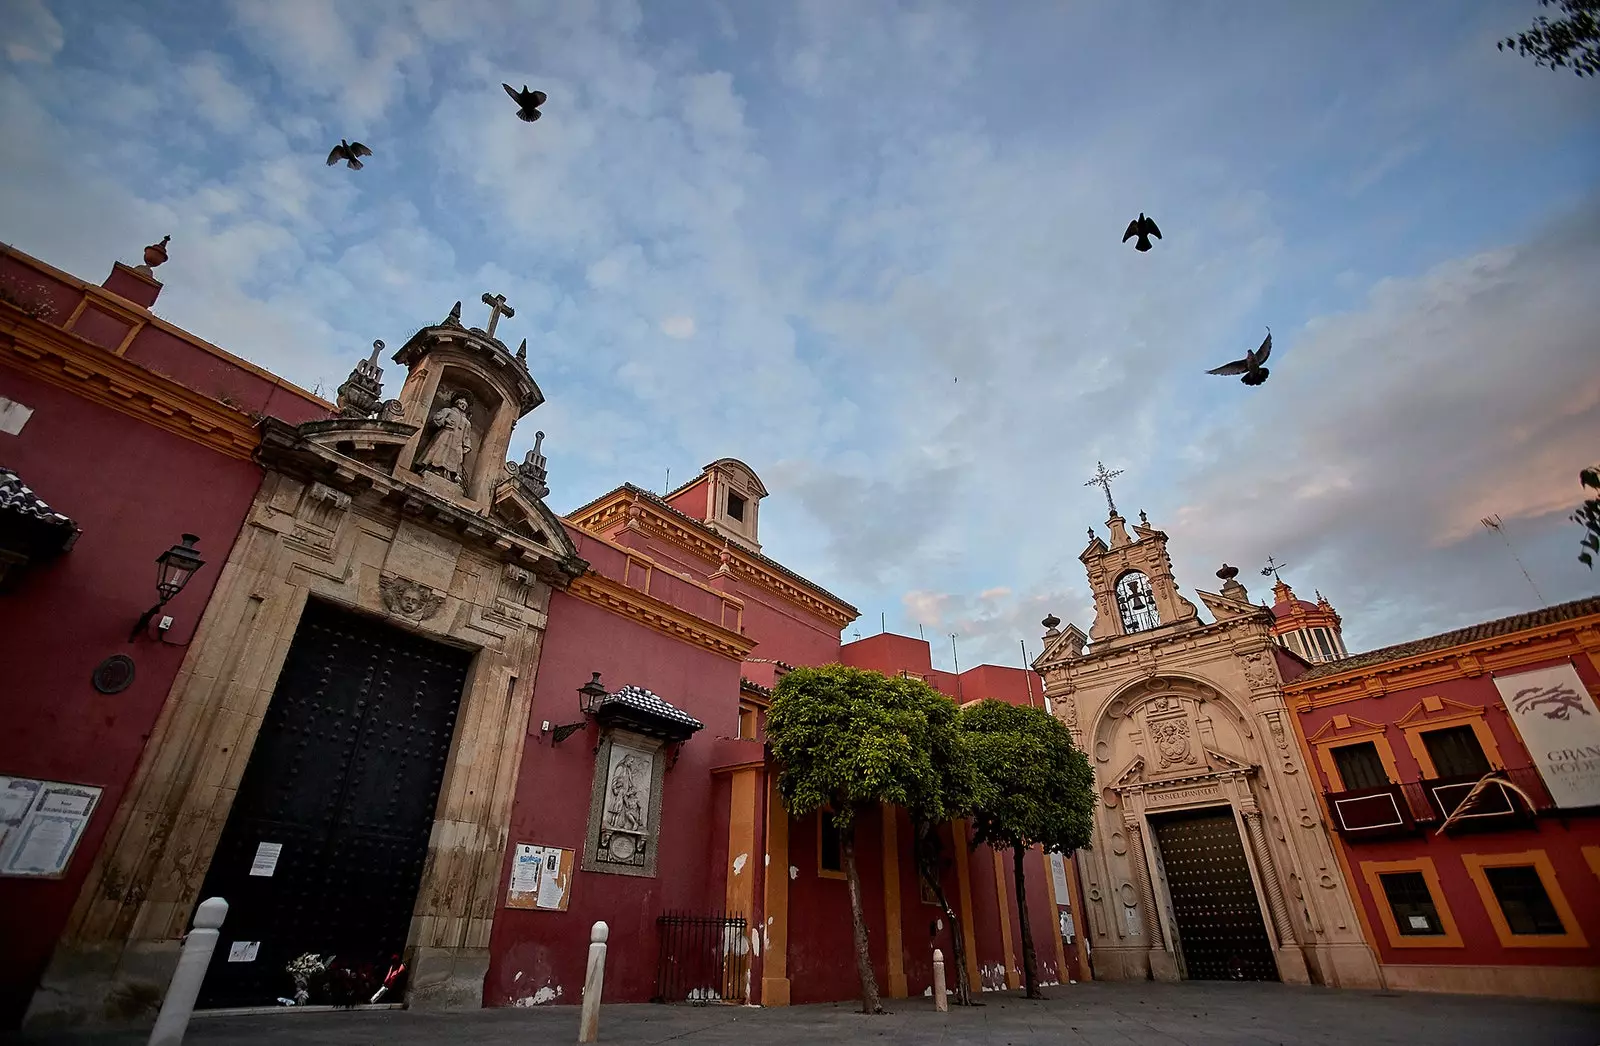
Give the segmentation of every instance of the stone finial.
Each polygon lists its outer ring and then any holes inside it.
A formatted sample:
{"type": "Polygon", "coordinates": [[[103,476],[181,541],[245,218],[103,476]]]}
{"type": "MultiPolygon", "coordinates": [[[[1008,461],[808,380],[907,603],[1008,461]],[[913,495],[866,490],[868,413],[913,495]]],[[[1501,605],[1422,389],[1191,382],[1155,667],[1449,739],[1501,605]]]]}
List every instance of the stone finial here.
{"type": "Polygon", "coordinates": [[[1146,511],[1141,509],[1139,512],[1139,518],[1142,526],[1148,527],[1149,523],[1146,511]]]}
{"type": "Polygon", "coordinates": [[[545,433],[538,430],[533,448],[529,450],[517,471],[518,479],[527,490],[537,498],[546,497],[549,493],[547,482],[547,459],[541,452],[542,443],[545,433]]]}
{"type": "Polygon", "coordinates": [[[342,416],[348,418],[368,418],[381,407],[382,370],[376,361],[385,346],[383,340],[374,340],[371,356],[358,361],[346,381],[337,390],[336,404],[342,416]]]}
{"type": "Polygon", "coordinates": [[[1087,528],[1087,532],[1089,541],[1092,542],[1096,540],[1096,536],[1095,532],[1092,527],[1087,528]]]}
{"type": "Polygon", "coordinates": [[[1041,622],[1046,631],[1045,636],[1048,638],[1059,634],[1060,619],[1052,613],[1046,616],[1041,622]]]}
{"type": "Polygon", "coordinates": [[[444,322],[446,324],[461,326],[461,317],[462,301],[457,301],[450,311],[444,322]]]}
{"type": "Polygon", "coordinates": [[[516,354],[516,360],[526,363],[526,353],[527,347],[526,338],[522,339],[516,354]]]}
{"type": "Polygon", "coordinates": [[[1216,576],[1225,582],[1231,580],[1237,576],[1239,572],[1238,568],[1229,565],[1224,563],[1220,569],[1216,571],[1216,576]]]}
{"type": "Polygon", "coordinates": [[[169,257],[166,246],[171,239],[171,235],[165,235],[159,243],[145,246],[144,251],[144,264],[152,269],[164,263],[169,257]]]}

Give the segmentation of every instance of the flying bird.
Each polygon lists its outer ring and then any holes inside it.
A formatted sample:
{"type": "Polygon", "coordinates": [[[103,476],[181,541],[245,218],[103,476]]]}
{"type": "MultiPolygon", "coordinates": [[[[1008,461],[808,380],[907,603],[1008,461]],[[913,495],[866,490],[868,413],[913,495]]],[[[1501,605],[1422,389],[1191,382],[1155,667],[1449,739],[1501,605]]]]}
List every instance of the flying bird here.
{"type": "Polygon", "coordinates": [[[512,88],[509,84],[503,83],[503,87],[506,92],[519,106],[518,117],[525,122],[532,122],[538,120],[542,115],[538,107],[545,103],[548,95],[541,91],[531,91],[525,84],[520,92],[512,88]]]}
{"type": "Polygon", "coordinates": [[[346,161],[348,168],[354,170],[360,170],[364,166],[359,157],[373,155],[371,150],[360,142],[351,143],[341,138],[341,143],[330,151],[326,163],[330,166],[336,165],[340,160],[346,161]]]}
{"type": "Polygon", "coordinates": [[[1131,238],[1137,236],[1136,249],[1141,252],[1147,252],[1153,247],[1148,237],[1152,235],[1160,240],[1162,234],[1153,219],[1148,218],[1141,212],[1136,220],[1131,221],[1121,241],[1125,243],[1131,238]]]}
{"type": "Polygon", "coordinates": [[[1248,353],[1245,358],[1234,361],[1206,372],[1215,375],[1244,375],[1241,379],[1244,384],[1257,387],[1266,381],[1270,372],[1269,368],[1262,366],[1271,354],[1272,338],[1269,326],[1265,339],[1257,349],[1248,353]]]}

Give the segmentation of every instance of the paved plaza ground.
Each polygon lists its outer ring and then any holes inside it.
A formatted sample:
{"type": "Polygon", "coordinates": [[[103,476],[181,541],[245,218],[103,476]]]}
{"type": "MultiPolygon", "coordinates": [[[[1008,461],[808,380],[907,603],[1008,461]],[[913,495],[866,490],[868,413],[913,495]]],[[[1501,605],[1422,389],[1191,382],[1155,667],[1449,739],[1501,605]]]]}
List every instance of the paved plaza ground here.
{"type": "MultiPolygon", "coordinates": [[[[1507,1046],[1597,1046],[1600,1042],[1600,1007],[1515,999],[1337,990],[1265,984],[1190,982],[1175,985],[1105,982],[1048,988],[1046,1001],[1027,1001],[1019,993],[985,994],[983,1007],[937,1014],[928,999],[889,1001],[890,1015],[866,1018],[846,1004],[786,1008],[620,1005],[603,1007],[600,1042],[614,1044],[781,1046],[846,1043],[1013,1046],[1099,1044],[1122,1046],[1217,1046],[1224,1044],[1304,1046],[1507,1046]]],[[[195,1046],[431,1046],[448,1043],[493,1046],[545,1046],[576,1042],[577,1006],[531,1009],[498,1009],[452,1014],[395,1011],[287,1013],[242,1017],[202,1017],[193,1022],[186,1042],[195,1046]]],[[[0,1041],[38,1046],[143,1046],[147,1032],[101,1032],[7,1037],[0,1041]]]]}

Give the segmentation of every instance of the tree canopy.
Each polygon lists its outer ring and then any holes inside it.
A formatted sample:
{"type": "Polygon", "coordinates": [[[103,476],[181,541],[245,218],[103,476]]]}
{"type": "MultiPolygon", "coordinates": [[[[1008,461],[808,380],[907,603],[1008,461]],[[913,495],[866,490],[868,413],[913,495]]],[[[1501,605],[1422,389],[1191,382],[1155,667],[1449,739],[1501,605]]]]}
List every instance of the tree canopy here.
{"type": "Polygon", "coordinates": [[[1600,0],[1539,0],[1542,6],[1558,5],[1565,16],[1553,21],[1540,14],[1530,29],[1499,41],[1496,49],[1503,50],[1510,49],[1550,69],[1570,68],[1579,76],[1594,76],[1600,73],[1600,0]]]}
{"type": "Polygon", "coordinates": [[[1600,552],[1600,466],[1580,470],[1580,482],[1585,488],[1597,492],[1592,496],[1588,497],[1569,518],[1584,527],[1586,532],[1580,543],[1584,550],[1578,556],[1579,560],[1592,570],[1594,565],[1593,555],[1600,552]]]}

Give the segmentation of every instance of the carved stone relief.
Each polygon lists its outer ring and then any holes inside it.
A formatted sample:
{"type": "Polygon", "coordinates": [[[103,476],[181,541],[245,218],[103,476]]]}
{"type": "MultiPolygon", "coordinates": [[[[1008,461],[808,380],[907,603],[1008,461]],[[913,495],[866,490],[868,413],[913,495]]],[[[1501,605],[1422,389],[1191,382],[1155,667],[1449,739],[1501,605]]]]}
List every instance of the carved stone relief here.
{"type": "Polygon", "coordinates": [[[384,605],[390,612],[412,621],[426,620],[434,616],[444,604],[444,597],[427,587],[408,579],[393,575],[387,575],[380,578],[380,588],[384,605]]]}

